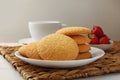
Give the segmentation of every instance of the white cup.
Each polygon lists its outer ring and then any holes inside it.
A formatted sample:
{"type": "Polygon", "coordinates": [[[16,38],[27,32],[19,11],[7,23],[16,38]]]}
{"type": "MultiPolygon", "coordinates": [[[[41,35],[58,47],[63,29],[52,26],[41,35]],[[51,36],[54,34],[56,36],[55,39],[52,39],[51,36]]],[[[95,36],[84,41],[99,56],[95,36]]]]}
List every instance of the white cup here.
{"type": "Polygon", "coordinates": [[[55,33],[56,31],[66,25],[61,23],[62,22],[56,21],[35,21],[33,22],[29,22],[29,28],[30,34],[33,40],[38,41],[45,36],[49,34],[55,33]]]}

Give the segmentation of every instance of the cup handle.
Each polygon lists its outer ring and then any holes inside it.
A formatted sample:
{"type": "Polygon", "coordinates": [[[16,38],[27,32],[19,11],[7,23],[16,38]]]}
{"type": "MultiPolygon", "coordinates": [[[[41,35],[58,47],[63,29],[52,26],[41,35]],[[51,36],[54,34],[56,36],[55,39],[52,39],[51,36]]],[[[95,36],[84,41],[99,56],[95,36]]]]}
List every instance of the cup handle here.
{"type": "Polygon", "coordinates": [[[67,27],[67,24],[62,24],[62,27],[67,27]]]}

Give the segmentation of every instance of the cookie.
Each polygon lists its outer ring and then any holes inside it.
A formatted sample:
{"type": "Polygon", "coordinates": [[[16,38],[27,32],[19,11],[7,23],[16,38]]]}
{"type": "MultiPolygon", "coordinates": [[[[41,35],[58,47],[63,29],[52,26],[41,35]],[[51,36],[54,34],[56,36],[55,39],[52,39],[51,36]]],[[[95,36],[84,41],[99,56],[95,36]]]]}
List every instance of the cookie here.
{"type": "Polygon", "coordinates": [[[41,59],[38,53],[37,48],[38,42],[32,42],[32,43],[25,45],[19,48],[19,52],[20,54],[29,58],[36,59],[41,59]]]}
{"type": "Polygon", "coordinates": [[[87,34],[91,33],[91,30],[89,28],[83,27],[66,27],[61,29],[60,28],[57,32],[56,30],[56,33],[67,35],[69,36],[70,35],[76,35],[83,34],[87,34]]]}
{"type": "Polygon", "coordinates": [[[78,45],[79,49],[79,52],[88,52],[90,49],[90,45],[86,43],[87,44],[84,44],[78,45]]]}
{"type": "Polygon", "coordinates": [[[81,44],[90,43],[90,39],[86,36],[80,35],[76,35],[72,36],[69,36],[73,39],[74,39],[77,44],[81,44]]]}
{"type": "Polygon", "coordinates": [[[87,59],[92,57],[91,53],[89,52],[85,52],[83,53],[79,53],[76,59],[76,60],[87,59]]]}
{"type": "Polygon", "coordinates": [[[45,60],[72,60],[76,59],[76,58],[78,55],[79,51],[78,46],[75,41],[71,38],[65,35],[61,34],[51,34],[47,36],[46,36],[42,39],[39,41],[38,48],[38,52],[41,58],[45,60]]]}

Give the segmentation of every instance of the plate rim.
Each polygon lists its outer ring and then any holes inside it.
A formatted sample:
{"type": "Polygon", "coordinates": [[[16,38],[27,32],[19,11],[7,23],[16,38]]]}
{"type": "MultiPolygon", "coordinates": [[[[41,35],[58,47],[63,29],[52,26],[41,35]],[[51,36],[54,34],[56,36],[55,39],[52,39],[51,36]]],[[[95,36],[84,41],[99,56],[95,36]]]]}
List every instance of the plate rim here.
{"type": "Polygon", "coordinates": [[[94,57],[90,58],[89,59],[77,60],[60,60],[62,61],[58,60],[40,60],[28,58],[23,56],[18,53],[20,52],[16,51],[15,54],[14,52],[15,56],[28,63],[32,65],[41,66],[41,67],[54,68],[71,68],[75,67],[82,66],[89,64],[97,60],[103,56],[104,56],[105,52],[101,49],[93,47],[92,46],[94,52],[93,53],[93,54],[94,57]],[[101,53],[96,54],[94,53],[96,52],[96,50],[101,50],[99,52],[101,53]],[[17,56],[16,55],[16,53],[20,55],[17,56]],[[19,57],[23,57],[21,58],[19,57]],[[95,57],[94,55],[95,54],[95,55],[95,57]]]}

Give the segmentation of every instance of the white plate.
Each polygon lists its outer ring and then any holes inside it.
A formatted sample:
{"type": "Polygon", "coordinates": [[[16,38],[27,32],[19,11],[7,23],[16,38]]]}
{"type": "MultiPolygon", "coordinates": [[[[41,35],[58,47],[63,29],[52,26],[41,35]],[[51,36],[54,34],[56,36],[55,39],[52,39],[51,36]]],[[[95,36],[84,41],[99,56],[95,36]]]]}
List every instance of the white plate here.
{"type": "Polygon", "coordinates": [[[113,46],[113,42],[114,41],[110,40],[110,44],[91,44],[90,43],[91,47],[96,47],[101,49],[106,50],[112,47],[113,46]]]}
{"type": "Polygon", "coordinates": [[[17,42],[22,44],[26,44],[36,41],[31,38],[23,38],[25,39],[21,39],[17,42]]]}
{"type": "Polygon", "coordinates": [[[91,50],[90,51],[92,55],[92,58],[80,60],[72,60],[60,61],[46,60],[40,60],[27,58],[21,55],[20,55],[18,51],[16,52],[15,53],[16,57],[20,58],[20,59],[29,63],[33,65],[42,66],[42,67],[57,68],[69,68],[81,66],[88,64],[95,61],[96,60],[103,56],[105,53],[104,51],[98,48],[91,47],[91,50]]]}

